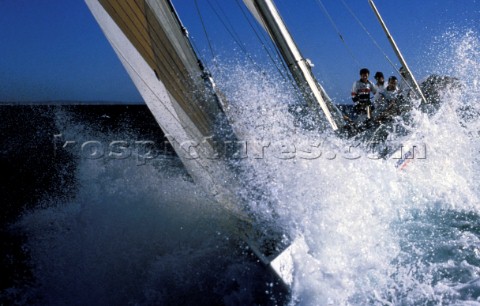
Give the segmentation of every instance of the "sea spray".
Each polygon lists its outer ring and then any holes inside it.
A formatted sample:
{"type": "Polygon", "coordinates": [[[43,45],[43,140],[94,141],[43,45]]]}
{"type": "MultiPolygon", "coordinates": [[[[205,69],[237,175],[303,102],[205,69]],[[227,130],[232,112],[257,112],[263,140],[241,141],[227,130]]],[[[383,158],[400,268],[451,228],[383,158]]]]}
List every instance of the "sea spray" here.
{"type": "Polygon", "coordinates": [[[16,227],[28,236],[24,249],[30,254],[35,285],[27,288],[18,288],[30,296],[29,300],[41,304],[120,304],[127,303],[149,305],[156,304],[177,305],[236,303],[245,304],[279,302],[285,299],[281,290],[275,287],[273,276],[265,272],[262,266],[252,258],[248,249],[238,238],[228,213],[193,183],[177,158],[171,155],[158,155],[139,164],[135,154],[122,158],[104,152],[100,155],[82,151],[82,144],[93,141],[107,148],[110,141],[143,139],[124,122],[116,132],[107,112],[99,117],[111,122],[92,123],[79,109],[72,113],[61,111],[56,115],[62,138],[52,138],[52,150],[69,150],[76,160],[76,192],[67,199],[47,196],[36,208],[26,213],[16,227]]]}
{"type": "MultiPolygon", "coordinates": [[[[303,305],[415,304],[419,303],[452,304],[478,300],[480,291],[478,286],[479,232],[475,224],[478,218],[479,188],[475,182],[480,170],[478,160],[479,144],[478,139],[479,43],[474,31],[447,33],[448,43],[443,50],[432,51],[428,62],[435,67],[430,70],[458,78],[462,86],[446,86],[440,97],[442,106],[434,116],[428,116],[420,112],[413,112],[416,130],[412,137],[425,145],[425,158],[415,160],[403,171],[397,170],[391,160],[384,161],[366,153],[352,160],[348,154],[352,148],[350,143],[317,130],[305,130],[294,124],[289,107],[297,97],[286,94],[288,85],[280,80],[269,80],[250,67],[229,67],[239,77],[219,83],[233,93],[232,109],[240,110],[233,114],[244,133],[270,143],[283,142],[290,158],[280,158],[278,147],[260,159],[252,161],[256,170],[252,175],[257,183],[270,191],[276,205],[274,209],[278,218],[292,237],[303,236],[308,246],[308,254],[295,254],[295,276],[292,303],[303,305]],[[316,145],[317,158],[303,159],[294,146],[304,142],[316,145]]],[[[266,215],[271,212],[258,209],[257,213],[266,215]]]]}

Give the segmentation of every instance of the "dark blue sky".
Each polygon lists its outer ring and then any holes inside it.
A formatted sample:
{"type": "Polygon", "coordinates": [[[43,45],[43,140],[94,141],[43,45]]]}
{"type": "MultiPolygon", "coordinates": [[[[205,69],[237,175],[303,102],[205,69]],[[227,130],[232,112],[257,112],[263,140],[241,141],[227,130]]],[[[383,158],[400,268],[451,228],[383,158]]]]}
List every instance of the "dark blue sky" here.
{"type": "Polygon", "coordinates": [[[139,95],[84,2],[79,0],[48,0],[44,1],[20,0],[0,1],[0,100],[101,100],[142,101],[139,95]]]}
{"type": "MultiPolygon", "coordinates": [[[[0,4],[0,101],[84,100],[89,101],[138,101],[142,100],[83,1],[79,0],[2,0],[0,4]]],[[[349,13],[340,0],[322,0],[340,30],[348,46],[355,53],[354,58],[339,38],[334,28],[319,6],[317,0],[276,0],[277,5],[304,55],[316,64],[314,72],[332,96],[340,99],[349,94],[350,85],[357,77],[359,66],[366,66],[373,72],[380,69],[388,75],[393,73],[393,69],[359,25],[349,13]]],[[[433,45],[452,43],[441,39],[445,32],[453,30],[460,32],[471,29],[479,36],[480,0],[431,0],[427,1],[409,0],[394,1],[388,0],[377,0],[376,3],[410,66],[420,79],[435,69],[430,66],[433,45]]],[[[224,14],[228,16],[249,52],[256,55],[261,48],[238,7],[236,0],[198,0],[214,51],[224,59],[239,56],[238,47],[210,7],[220,5],[224,14]]],[[[202,56],[207,63],[211,60],[210,50],[193,0],[173,0],[182,20],[189,30],[202,56]]],[[[366,0],[345,0],[389,57],[397,62],[366,0]]]]}

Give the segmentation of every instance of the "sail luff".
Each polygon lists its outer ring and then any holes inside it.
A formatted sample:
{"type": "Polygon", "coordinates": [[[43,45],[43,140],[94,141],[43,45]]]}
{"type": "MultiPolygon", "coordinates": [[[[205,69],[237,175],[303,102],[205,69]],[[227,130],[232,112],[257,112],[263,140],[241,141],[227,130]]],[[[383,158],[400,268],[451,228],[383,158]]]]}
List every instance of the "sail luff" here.
{"type": "Polygon", "coordinates": [[[398,59],[407,72],[407,76],[408,76],[406,81],[411,81],[411,85],[420,97],[423,103],[426,103],[426,99],[412,72],[411,71],[406,62],[395,41],[392,36],[384,21],[379,12],[373,0],[368,0],[370,5],[382,27],[398,59]]]}
{"type": "Polygon", "coordinates": [[[100,25],[104,33],[160,126],[193,179],[227,208],[242,218],[244,215],[234,203],[234,195],[222,185],[225,180],[230,180],[223,170],[225,166],[216,160],[216,156],[222,156],[224,150],[223,143],[217,140],[223,137],[218,134],[229,130],[225,120],[218,121],[225,116],[218,102],[216,93],[209,88],[208,79],[204,77],[202,68],[199,64],[195,51],[190,46],[187,38],[176,16],[172,15],[168,0],[160,1],[141,0],[129,1],[127,7],[124,2],[112,0],[85,0],[90,10],[100,25]],[[131,5],[136,5],[139,7],[132,10],[131,5]]]}

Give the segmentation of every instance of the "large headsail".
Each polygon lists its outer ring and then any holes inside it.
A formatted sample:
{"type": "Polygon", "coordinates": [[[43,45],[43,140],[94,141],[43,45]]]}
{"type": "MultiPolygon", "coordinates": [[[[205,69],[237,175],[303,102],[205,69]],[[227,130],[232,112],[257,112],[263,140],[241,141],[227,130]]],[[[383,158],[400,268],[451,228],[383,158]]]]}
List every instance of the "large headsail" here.
{"type": "Polygon", "coordinates": [[[86,0],[87,4],[113,47],[149,108],[189,172],[196,182],[215,195],[225,196],[228,192],[218,190],[221,186],[218,182],[224,180],[224,172],[215,160],[218,155],[224,153],[218,140],[219,133],[230,129],[225,118],[219,99],[214,90],[214,85],[199,60],[190,43],[187,33],[169,0],[134,0],[128,1],[106,0],[86,0]]]}
{"type": "Polygon", "coordinates": [[[329,123],[333,130],[337,130],[344,125],[343,119],[323,88],[314,77],[309,63],[302,55],[284,23],[275,5],[272,0],[244,0],[245,4],[257,20],[264,28],[268,33],[280,52],[291,73],[307,102],[311,105],[319,105],[329,123]]]}

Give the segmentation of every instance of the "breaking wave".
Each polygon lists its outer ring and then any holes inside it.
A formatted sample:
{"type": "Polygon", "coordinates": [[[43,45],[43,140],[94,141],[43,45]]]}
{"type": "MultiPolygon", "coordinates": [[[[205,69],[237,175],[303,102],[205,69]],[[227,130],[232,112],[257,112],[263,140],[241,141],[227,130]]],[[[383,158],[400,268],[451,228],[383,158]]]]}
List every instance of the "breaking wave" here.
{"type": "MultiPolygon", "coordinates": [[[[397,170],[391,160],[380,160],[366,154],[352,160],[346,152],[350,144],[321,133],[303,130],[293,123],[291,107],[296,97],[286,93],[289,85],[281,80],[267,80],[253,69],[237,66],[228,69],[242,81],[227,79],[223,83],[232,99],[235,119],[245,137],[273,144],[265,149],[265,157],[252,162],[256,169],[254,179],[272,193],[279,222],[289,229],[291,235],[304,238],[309,251],[295,254],[295,280],[292,303],[296,305],[423,304],[460,304],[480,301],[480,236],[478,212],[480,190],[476,182],[479,172],[480,90],[480,43],[474,31],[459,32],[450,31],[438,40],[449,44],[434,46],[427,58],[435,74],[457,77],[463,85],[462,89],[448,87],[441,96],[442,106],[433,117],[417,114],[418,129],[411,137],[425,146],[425,156],[414,159],[404,171],[397,170]],[[316,150],[316,155],[306,154],[305,145],[316,150]]],[[[268,218],[269,210],[258,210],[268,218]]]]}

